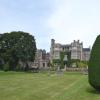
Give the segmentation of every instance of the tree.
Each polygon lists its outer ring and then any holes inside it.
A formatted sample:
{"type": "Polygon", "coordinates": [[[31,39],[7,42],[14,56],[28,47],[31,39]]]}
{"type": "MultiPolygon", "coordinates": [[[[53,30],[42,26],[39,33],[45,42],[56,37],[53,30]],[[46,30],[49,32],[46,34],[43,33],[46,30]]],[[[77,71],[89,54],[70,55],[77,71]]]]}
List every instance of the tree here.
{"type": "Polygon", "coordinates": [[[63,51],[61,52],[60,53],[60,60],[61,64],[60,62],[60,68],[64,68],[64,63],[63,58],[64,60],[65,52],[63,51]]]}
{"type": "Polygon", "coordinates": [[[77,61],[78,67],[83,68],[87,68],[88,64],[88,61],[79,61],[78,63],[77,61]]]}
{"type": "Polygon", "coordinates": [[[54,69],[58,68],[56,69],[60,68],[61,60],[59,59],[53,59],[53,65],[52,63],[53,66],[52,67],[57,67],[54,69]],[[57,66],[55,66],[55,65],[56,65],[57,66]]]}
{"type": "Polygon", "coordinates": [[[5,71],[9,71],[9,63],[8,62],[4,64],[3,70],[5,71]]]}
{"type": "Polygon", "coordinates": [[[97,37],[92,48],[90,59],[89,61],[88,72],[89,81],[90,85],[94,87],[95,89],[100,90],[100,35],[98,36],[97,37]]]}
{"type": "Polygon", "coordinates": [[[62,51],[61,50],[60,55],[58,59],[53,59],[53,63],[57,65],[59,65],[60,69],[64,68],[65,63],[67,66],[68,67],[70,67],[71,63],[71,52],[66,50],[67,51],[62,51]],[[64,58],[66,54],[67,56],[67,61],[64,61],[64,58]]]}
{"type": "Polygon", "coordinates": [[[82,62],[78,59],[73,59],[71,60],[71,64],[72,68],[74,64],[74,67],[79,67],[79,63],[82,62]]]}
{"type": "MultiPolygon", "coordinates": [[[[16,68],[19,62],[20,61],[24,63],[25,63],[26,66],[22,66],[25,67],[27,67],[28,62],[30,61],[34,61],[35,57],[36,48],[36,44],[35,41],[34,36],[33,36],[28,33],[20,31],[17,32],[13,31],[15,32],[8,33],[0,34],[0,58],[2,58],[4,62],[4,63],[8,63],[9,67],[9,70],[16,70],[16,68]]],[[[26,68],[22,68],[24,69],[26,68]]],[[[18,68],[17,69],[18,71],[18,68]]]]}
{"type": "Polygon", "coordinates": [[[71,65],[71,53],[72,52],[68,51],[66,53],[68,59],[67,64],[68,67],[72,66],[71,65]]]}

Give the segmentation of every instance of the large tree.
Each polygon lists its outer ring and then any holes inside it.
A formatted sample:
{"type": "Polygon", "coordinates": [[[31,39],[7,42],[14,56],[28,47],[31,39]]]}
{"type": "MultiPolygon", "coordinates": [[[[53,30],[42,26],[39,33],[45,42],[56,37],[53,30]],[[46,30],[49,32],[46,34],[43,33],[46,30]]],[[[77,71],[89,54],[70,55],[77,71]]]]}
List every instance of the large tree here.
{"type": "Polygon", "coordinates": [[[89,62],[89,66],[88,70],[89,74],[89,82],[95,89],[100,90],[100,34],[96,39],[92,48],[91,54],[89,62]]]}
{"type": "Polygon", "coordinates": [[[0,56],[1,62],[4,62],[4,66],[3,66],[5,70],[5,66],[6,68],[7,66],[8,70],[24,69],[27,69],[28,65],[29,60],[30,61],[34,61],[35,57],[36,48],[36,44],[35,41],[34,36],[33,36],[28,33],[20,31],[16,32],[15,31],[8,33],[0,34],[0,56]],[[25,64],[25,66],[21,66],[21,67],[20,69],[19,62],[19,61],[25,64]]]}

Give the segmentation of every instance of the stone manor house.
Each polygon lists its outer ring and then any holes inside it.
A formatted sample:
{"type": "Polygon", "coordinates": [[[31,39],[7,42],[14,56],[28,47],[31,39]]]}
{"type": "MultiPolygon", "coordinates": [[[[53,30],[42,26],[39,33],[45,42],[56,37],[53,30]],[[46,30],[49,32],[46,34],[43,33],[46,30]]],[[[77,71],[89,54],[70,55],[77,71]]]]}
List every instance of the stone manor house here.
{"type": "Polygon", "coordinates": [[[81,44],[79,40],[77,41],[74,40],[71,44],[63,44],[65,45],[58,43],[56,43],[54,39],[51,39],[51,43],[50,54],[50,60],[55,59],[59,59],[60,57],[60,52],[63,51],[70,51],[71,53],[71,59],[77,59],[83,61],[88,61],[90,57],[90,48],[83,48],[83,44],[81,41],[81,44]]]}
{"type": "Polygon", "coordinates": [[[78,59],[82,61],[88,61],[90,57],[90,48],[83,48],[83,43],[80,43],[79,39],[78,41],[75,41],[75,40],[70,44],[63,44],[65,45],[58,43],[56,43],[54,39],[51,39],[51,42],[50,53],[47,53],[46,50],[39,49],[37,50],[35,59],[33,67],[34,66],[41,68],[39,69],[44,68],[48,68],[48,64],[50,60],[51,61],[54,59],[58,59],[60,56],[60,52],[62,51],[66,51],[66,50],[71,52],[71,59],[78,59]]]}

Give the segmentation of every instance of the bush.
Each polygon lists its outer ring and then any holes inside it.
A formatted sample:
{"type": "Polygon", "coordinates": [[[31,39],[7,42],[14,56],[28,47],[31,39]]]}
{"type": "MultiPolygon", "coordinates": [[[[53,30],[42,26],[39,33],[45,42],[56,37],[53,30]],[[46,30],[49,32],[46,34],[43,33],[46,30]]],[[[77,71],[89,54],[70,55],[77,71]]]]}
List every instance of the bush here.
{"type": "Polygon", "coordinates": [[[96,39],[96,40],[92,48],[91,54],[89,62],[89,66],[88,71],[89,75],[88,73],[89,81],[90,85],[94,87],[96,90],[100,90],[100,34],[96,39]]]}
{"type": "Polygon", "coordinates": [[[16,67],[16,71],[22,71],[22,66],[18,63],[16,67]]]}
{"type": "Polygon", "coordinates": [[[81,62],[78,62],[78,67],[83,68],[87,68],[88,62],[83,61],[79,61],[81,62]]]}
{"type": "Polygon", "coordinates": [[[7,61],[6,65],[5,63],[3,69],[4,67],[4,71],[8,71],[9,69],[9,63],[7,61]]]}

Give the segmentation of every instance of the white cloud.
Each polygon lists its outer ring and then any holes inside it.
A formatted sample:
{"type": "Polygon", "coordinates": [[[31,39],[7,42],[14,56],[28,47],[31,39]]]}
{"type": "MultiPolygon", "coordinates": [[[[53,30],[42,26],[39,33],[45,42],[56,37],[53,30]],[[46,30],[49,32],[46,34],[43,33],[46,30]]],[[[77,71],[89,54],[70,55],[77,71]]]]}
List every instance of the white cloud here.
{"type": "Polygon", "coordinates": [[[100,32],[100,27],[99,29],[100,23],[100,15],[98,14],[100,9],[100,6],[98,9],[98,5],[95,5],[99,3],[96,0],[95,2],[88,0],[83,0],[85,1],[79,0],[58,0],[56,3],[56,8],[51,16],[49,17],[48,22],[48,26],[52,31],[52,35],[51,37],[56,39],[58,42],[65,43],[69,43],[73,41],[75,39],[79,39],[84,42],[85,47],[86,46],[88,46],[92,45],[98,33],[99,34],[100,32]]]}

